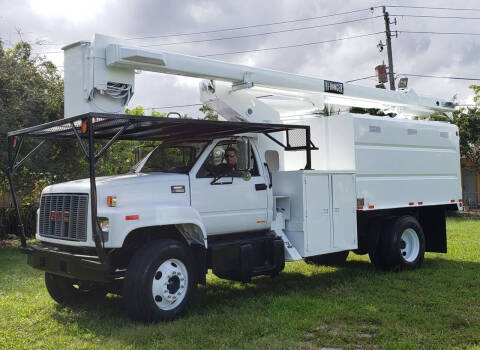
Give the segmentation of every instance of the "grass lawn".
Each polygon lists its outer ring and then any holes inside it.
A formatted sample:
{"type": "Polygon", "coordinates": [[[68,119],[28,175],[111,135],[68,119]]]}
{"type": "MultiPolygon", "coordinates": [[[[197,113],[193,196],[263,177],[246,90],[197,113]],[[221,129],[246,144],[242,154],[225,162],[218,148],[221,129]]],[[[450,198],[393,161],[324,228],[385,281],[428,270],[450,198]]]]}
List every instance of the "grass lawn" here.
{"type": "Polygon", "coordinates": [[[284,272],[275,278],[260,277],[247,284],[225,281],[209,275],[208,286],[199,288],[195,302],[187,316],[172,323],[148,325],[133,322],[125,316],[121,298],[110,296],[100,303],[71,308],[58,306],[48,295],[44,286],[43,273],[26,265],[26,258],[14,248],[0,248],[0,348],[65,349],[133,349],[246,348],[317,349],[323,347],[354,349],[480,348],[480,219],[448,219],[448,255],[427,253],[423,269],[398,273],[376,272],[366,256],[358,256],[351,253],[345,268],[332,268],[311,266],[302,262],[288,263],[284,272]]]}

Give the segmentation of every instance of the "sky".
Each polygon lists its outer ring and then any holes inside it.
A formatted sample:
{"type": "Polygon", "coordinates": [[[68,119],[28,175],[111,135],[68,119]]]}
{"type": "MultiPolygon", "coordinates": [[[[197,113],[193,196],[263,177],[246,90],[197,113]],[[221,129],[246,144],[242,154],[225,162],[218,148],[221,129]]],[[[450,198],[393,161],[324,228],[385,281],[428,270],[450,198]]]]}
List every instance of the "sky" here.
{"type": "MultiPolygon", "coordinates": [[[[385,28],[381,6],[386,5],[392,21],[391,29],[398,32],[398,37],[392,39],[394,70],[398,75],[409,74],[480,78],[480,30],[480,10],[457,11],[442,9],[424,9],[393,7],[397,5],[480,9],[479,0],[423,0],[372,1],[368,0],[241,0],[208,1],[204,0],[81,0],[0,0],[0,36],[7,47],[22,39],[31,43],[35,54],[44,55],[63,69],[62,46],[80,40],[90,40],[95,32],[125,38],[145,38],[132,40],[132,44],[147,45],[171,44],[149,47],[194,55],[205,55],[303,44],[382,32],[385,28]],[[304,28],[311,28],[272,34],[232,39],[208,41],[203,40],[304,28]],[[256,27],[193,35],[167,36],[172,34],[202,32],[243,26],[256,27]],[[443,35],[427,33],[407,33],[403,31],[426,32],[452,32],[475,33],[479,35],[443,35]],[[257,25],[299,19],[303,21],[264,26],[257,25]],[[454,18],[410,17],[420,16],[465,17],[454,18]],[[332,14],[356,11],[342,16],[332,14]],[[348,23],[325,26],[340,22],[348,23]]],[[[381,53],[377,47],[380,40],[385,44],[385,32],[357,38],[291,48],[214,56],[215,59],[339,81],[345,81],[375,75],[374,67],[387,61],[386,48],[381,53]]],[[[199,103],[198,79],[172,76],[155,73],[142,72],[136,76],[135,94],[128,106],[159,107],[199,103]]],[[[456,95],[459,103],[472,103],[471,84],[480,84],[480,80],[474,81],[409,77],[409,87],[419,94],[449,99],[456,95]]],[[[160,110],[175,111],[199,117],[198,107],[160,110]]],[[[375,77],[355,82],[355,84],[373,87],[376,83],[375,77]]]]}

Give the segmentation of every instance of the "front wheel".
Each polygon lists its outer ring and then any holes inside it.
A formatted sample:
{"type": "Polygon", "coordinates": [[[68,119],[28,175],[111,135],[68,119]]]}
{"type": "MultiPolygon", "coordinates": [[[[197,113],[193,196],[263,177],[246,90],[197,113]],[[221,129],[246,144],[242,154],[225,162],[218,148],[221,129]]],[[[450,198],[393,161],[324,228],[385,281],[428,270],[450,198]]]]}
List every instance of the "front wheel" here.
{"type": "Polygon", "coordinates": [[[172,240],[160,240],[151,242],[136,253],[128,266],[124,283],[124,300],[127,312],[133,319],[148,322],[167,321],[175,319],[185,312],[192,298],[197,285],[195,277],[193,260],[188,248],[185,244],[172,240]]]}

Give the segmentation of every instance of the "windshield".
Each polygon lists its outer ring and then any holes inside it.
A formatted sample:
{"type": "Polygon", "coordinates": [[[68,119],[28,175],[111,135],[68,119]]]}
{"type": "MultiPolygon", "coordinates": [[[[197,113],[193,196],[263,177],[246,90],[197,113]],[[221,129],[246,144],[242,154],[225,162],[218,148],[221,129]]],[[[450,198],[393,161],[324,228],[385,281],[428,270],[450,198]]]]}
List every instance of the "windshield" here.
{"type": "Polygon", "coordinates": [[[149,173],[159,172],[174,173],[180,173],[187,174],[193,166],[208,142],[204,141],[205,142],[196,142],[161,145],[154,149],[148,156],[146,162],[141,161],[136,169],[136,172],[149,173]]]}

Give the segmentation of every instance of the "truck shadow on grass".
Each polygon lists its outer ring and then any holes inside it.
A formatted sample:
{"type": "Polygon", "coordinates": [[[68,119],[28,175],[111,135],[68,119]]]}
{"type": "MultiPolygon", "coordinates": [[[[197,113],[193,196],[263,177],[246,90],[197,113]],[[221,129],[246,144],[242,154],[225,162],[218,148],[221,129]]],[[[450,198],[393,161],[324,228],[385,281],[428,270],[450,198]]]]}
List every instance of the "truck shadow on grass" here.
{"type": "Polygon", "coordinates": [[[109,297],[98,303],[83,304],[70,309],[74,313],[66,312],[67,308],[57,305],[53,317],[61,324],[73,324],[80,329],[85,329],[98,335],[108,337],[128,329],[132,332],[139,327],[154,330],[164,330],[168,335],[175,323],[183,329],[213,322],[238,324],[238,320],[247,320],[242,326],[248,331],[260,321],[290,324],[296,320],[304,322],[305,316],[324,322],[368,323],[380,327],[417,327],[410,323],[418,321],[428,335],[431,327],[424,320],[429,320],[441,328],[456,329],[468,327],[480,318],[480,307],[476,301],[480,299],[480,263],[457,261],[433,256],[425,260],[423,268],[415,271],[387,272],[375,271],[368,261],[349,260],[344,267],[336,268],[319,267],[299,262],[287,267],[278,277],[259,277],[246,284],[221,280],[209,275],[209,285],[199,288],[194,302],[186,316],[172,323],[153,325],[134,324],[124,313],[122,297],[109,297]]]}

